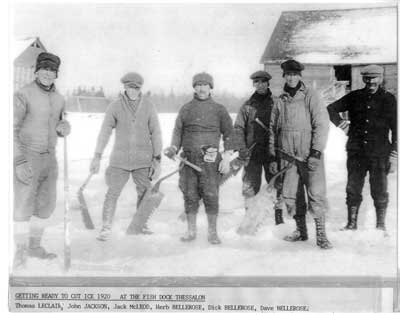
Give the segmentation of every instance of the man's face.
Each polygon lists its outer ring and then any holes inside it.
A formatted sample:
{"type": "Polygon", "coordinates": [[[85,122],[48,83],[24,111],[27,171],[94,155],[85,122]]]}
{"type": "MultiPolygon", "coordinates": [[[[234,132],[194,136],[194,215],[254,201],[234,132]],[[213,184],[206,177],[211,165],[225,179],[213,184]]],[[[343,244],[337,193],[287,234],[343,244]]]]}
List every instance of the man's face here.
{"type": "Polygon", "coordinates": [[[288,86],[292,88],[295,88],[298,84],[301,78],[300,74],[297,72],[289,72],[285,74],[285,79],[288,86]]]}
{"type": "Polygon", "coordinates": [[[141,91],[141,88],[134,85],[126,85],[124,86],[127,96],[132,100],[136,100],[138,98],[141,91]]]}
{"type": "Polygon", "coordinates": [[[364,75],[363,80],[363,81],[366,85],[366,89],[367,89],[369,93],[373,94],[377,91],[379,87],[382,83],[382,78],[381,76],[373,77],[365,77],[364,75]]]}
{"type": "Polygon", "coordinates": [[[205,83],[198,83],[200,84],[196,84],[194,88],[196,95],[197,93],[198,98],[202,100],[207,99],[210,95],[211,88],[209,84],[205,83]]]}
{"type": "Polygon", "coordinates": [[[253,86],[258,94],[266,94],[269,86],[269,81],[265,79],[257,79],[253,80],[253,86]]]}
{"type": "Polygon", "coordinates": [[[41,68],[36,72],[36,76],[41,84],[48,87],[52,85],[57,77],[57,73],[56,71],[49,68],[41,68]]]}

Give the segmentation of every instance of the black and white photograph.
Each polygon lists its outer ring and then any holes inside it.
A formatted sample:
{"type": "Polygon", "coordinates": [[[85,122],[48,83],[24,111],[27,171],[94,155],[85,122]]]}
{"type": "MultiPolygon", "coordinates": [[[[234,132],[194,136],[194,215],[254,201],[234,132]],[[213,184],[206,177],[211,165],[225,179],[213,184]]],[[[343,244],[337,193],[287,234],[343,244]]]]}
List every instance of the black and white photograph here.
{"type": "Polygon", "coordinates": [[[13,312],[129,311],[134,312],[282,312],[399,312],[398,269],[397,103],[398,93],[398,1],[355,2],[169,3],[148,3],[100,1],[10,1],[9,64],[10,175],[9,246],[8,257],[9,283],[8,308],[13,312]]]}

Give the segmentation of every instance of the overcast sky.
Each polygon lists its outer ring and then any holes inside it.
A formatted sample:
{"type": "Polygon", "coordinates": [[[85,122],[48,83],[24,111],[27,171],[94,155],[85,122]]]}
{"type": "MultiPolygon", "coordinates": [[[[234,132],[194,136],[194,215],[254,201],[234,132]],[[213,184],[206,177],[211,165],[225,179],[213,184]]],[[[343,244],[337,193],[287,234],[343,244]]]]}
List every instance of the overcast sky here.
{"type": "Polygon", "coordinates": [[[48,50],[60,56],[62,61],[58,86],[63,91],[82,85],[91,86],[103,86],[107,93],[114,93],[121,89],[119,79],[126,71],[138,71],[145,77],[144,90],[169,92],[172,88],[175,93],[191,92],[191,79],[194,74],[201,71],[209,71],[214,77],[217,92],[228,91],[241,96],[251,91],[251,82],[248,78],[251,73],[262,68],[259,61],[281,12],[286,10],[319,9],[367,6],[358,4],[347,5],[339,4],[217,4],[169,4],[157,5],[94,3],[84,4],[70,3],[58,4],[32,1],[27,3],[15,2],[13,9],[13,33],[15,40],[38,35],[48,50]]]}

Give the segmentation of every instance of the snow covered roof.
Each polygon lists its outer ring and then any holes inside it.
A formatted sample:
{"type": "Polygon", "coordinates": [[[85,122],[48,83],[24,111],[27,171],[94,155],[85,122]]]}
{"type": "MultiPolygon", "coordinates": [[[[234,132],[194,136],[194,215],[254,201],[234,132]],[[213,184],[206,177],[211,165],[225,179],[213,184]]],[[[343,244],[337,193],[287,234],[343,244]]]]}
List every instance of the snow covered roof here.
{"type": "Polygon", "coordinates": [[[19,40],[15,40],[12,49],[12,55],[14,58],[14,65],[19,66],[34,66],[36,62],[37,55],[42,52],[47,50],[46,49],[38,37],[31,37],[25,39],[19,40]]]}
{"type": "Polygon", "coordinates": [[[383,7],[379,8],[346,9],[340,10],[292,11],[283,12],[273,32],[262,57],[259,63],[279,63],[289,58],[293,58],[303,63],[316,64],[353,64],[376,63],[397,63],[397,11],[395,7],[383,7]]]}

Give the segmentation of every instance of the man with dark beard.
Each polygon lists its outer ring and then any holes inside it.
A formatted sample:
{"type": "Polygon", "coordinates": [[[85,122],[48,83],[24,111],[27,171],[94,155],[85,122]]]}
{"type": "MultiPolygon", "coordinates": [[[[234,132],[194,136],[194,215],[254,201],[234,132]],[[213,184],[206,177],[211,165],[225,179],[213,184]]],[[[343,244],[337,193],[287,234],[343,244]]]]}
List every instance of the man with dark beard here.
{"type": "MultiPolygon", "coordinates": [[[[243,181],[242,194],[245,199],[245,208],[248,209],[250,198],[254,196],[259,192],[262,180],[262,173],[264,168],[265,181],[269,182],[273,175],[269,170],[269,166],[271,162],[275,161],[275,158],[270,156],[268,148],[269,139],[268,134],[271,112],[273,105],[273,98],[269,86],[269,82],[272,77],[267,71],[257,71],[250,76],[255,91],[250,98],[241,107],[236,118],[234,126],[235,141],[240,157],[244,160],[248,159],[248,163],[244,169],[242,181],[243,181]],[[250,153],[248,149],[253,147],[250,153]]],[[[275,205],[275,222],[277,225],[283,223],[279,186],[278,191],[277,201],[275,205]]]]}
{"type": "Polygon", "coordinates": [[[395,171],[397,167],[397,105],[395,97],[381,87],[383,74],[383,68],[376,65],[370,65],[363,68],[361,74],[366,87],[351,92],[327,107],[331,121],[348,135],[347,148],[347,163],[348,177],[346,191],[346,199],[348,215],[348,223],[342,230],[356,230],[358,213],[362,198],[362,191],[366,174],[369,171],[370,188],[376,211],[376,229],[385,230],[385,218],[388,201],[387,184],[387,174],[395,171]],[[339,113],[349,111],[349,121],[342,118],[339,113]],[[389,130],[392,134],[389,142],[389,130]]]}

